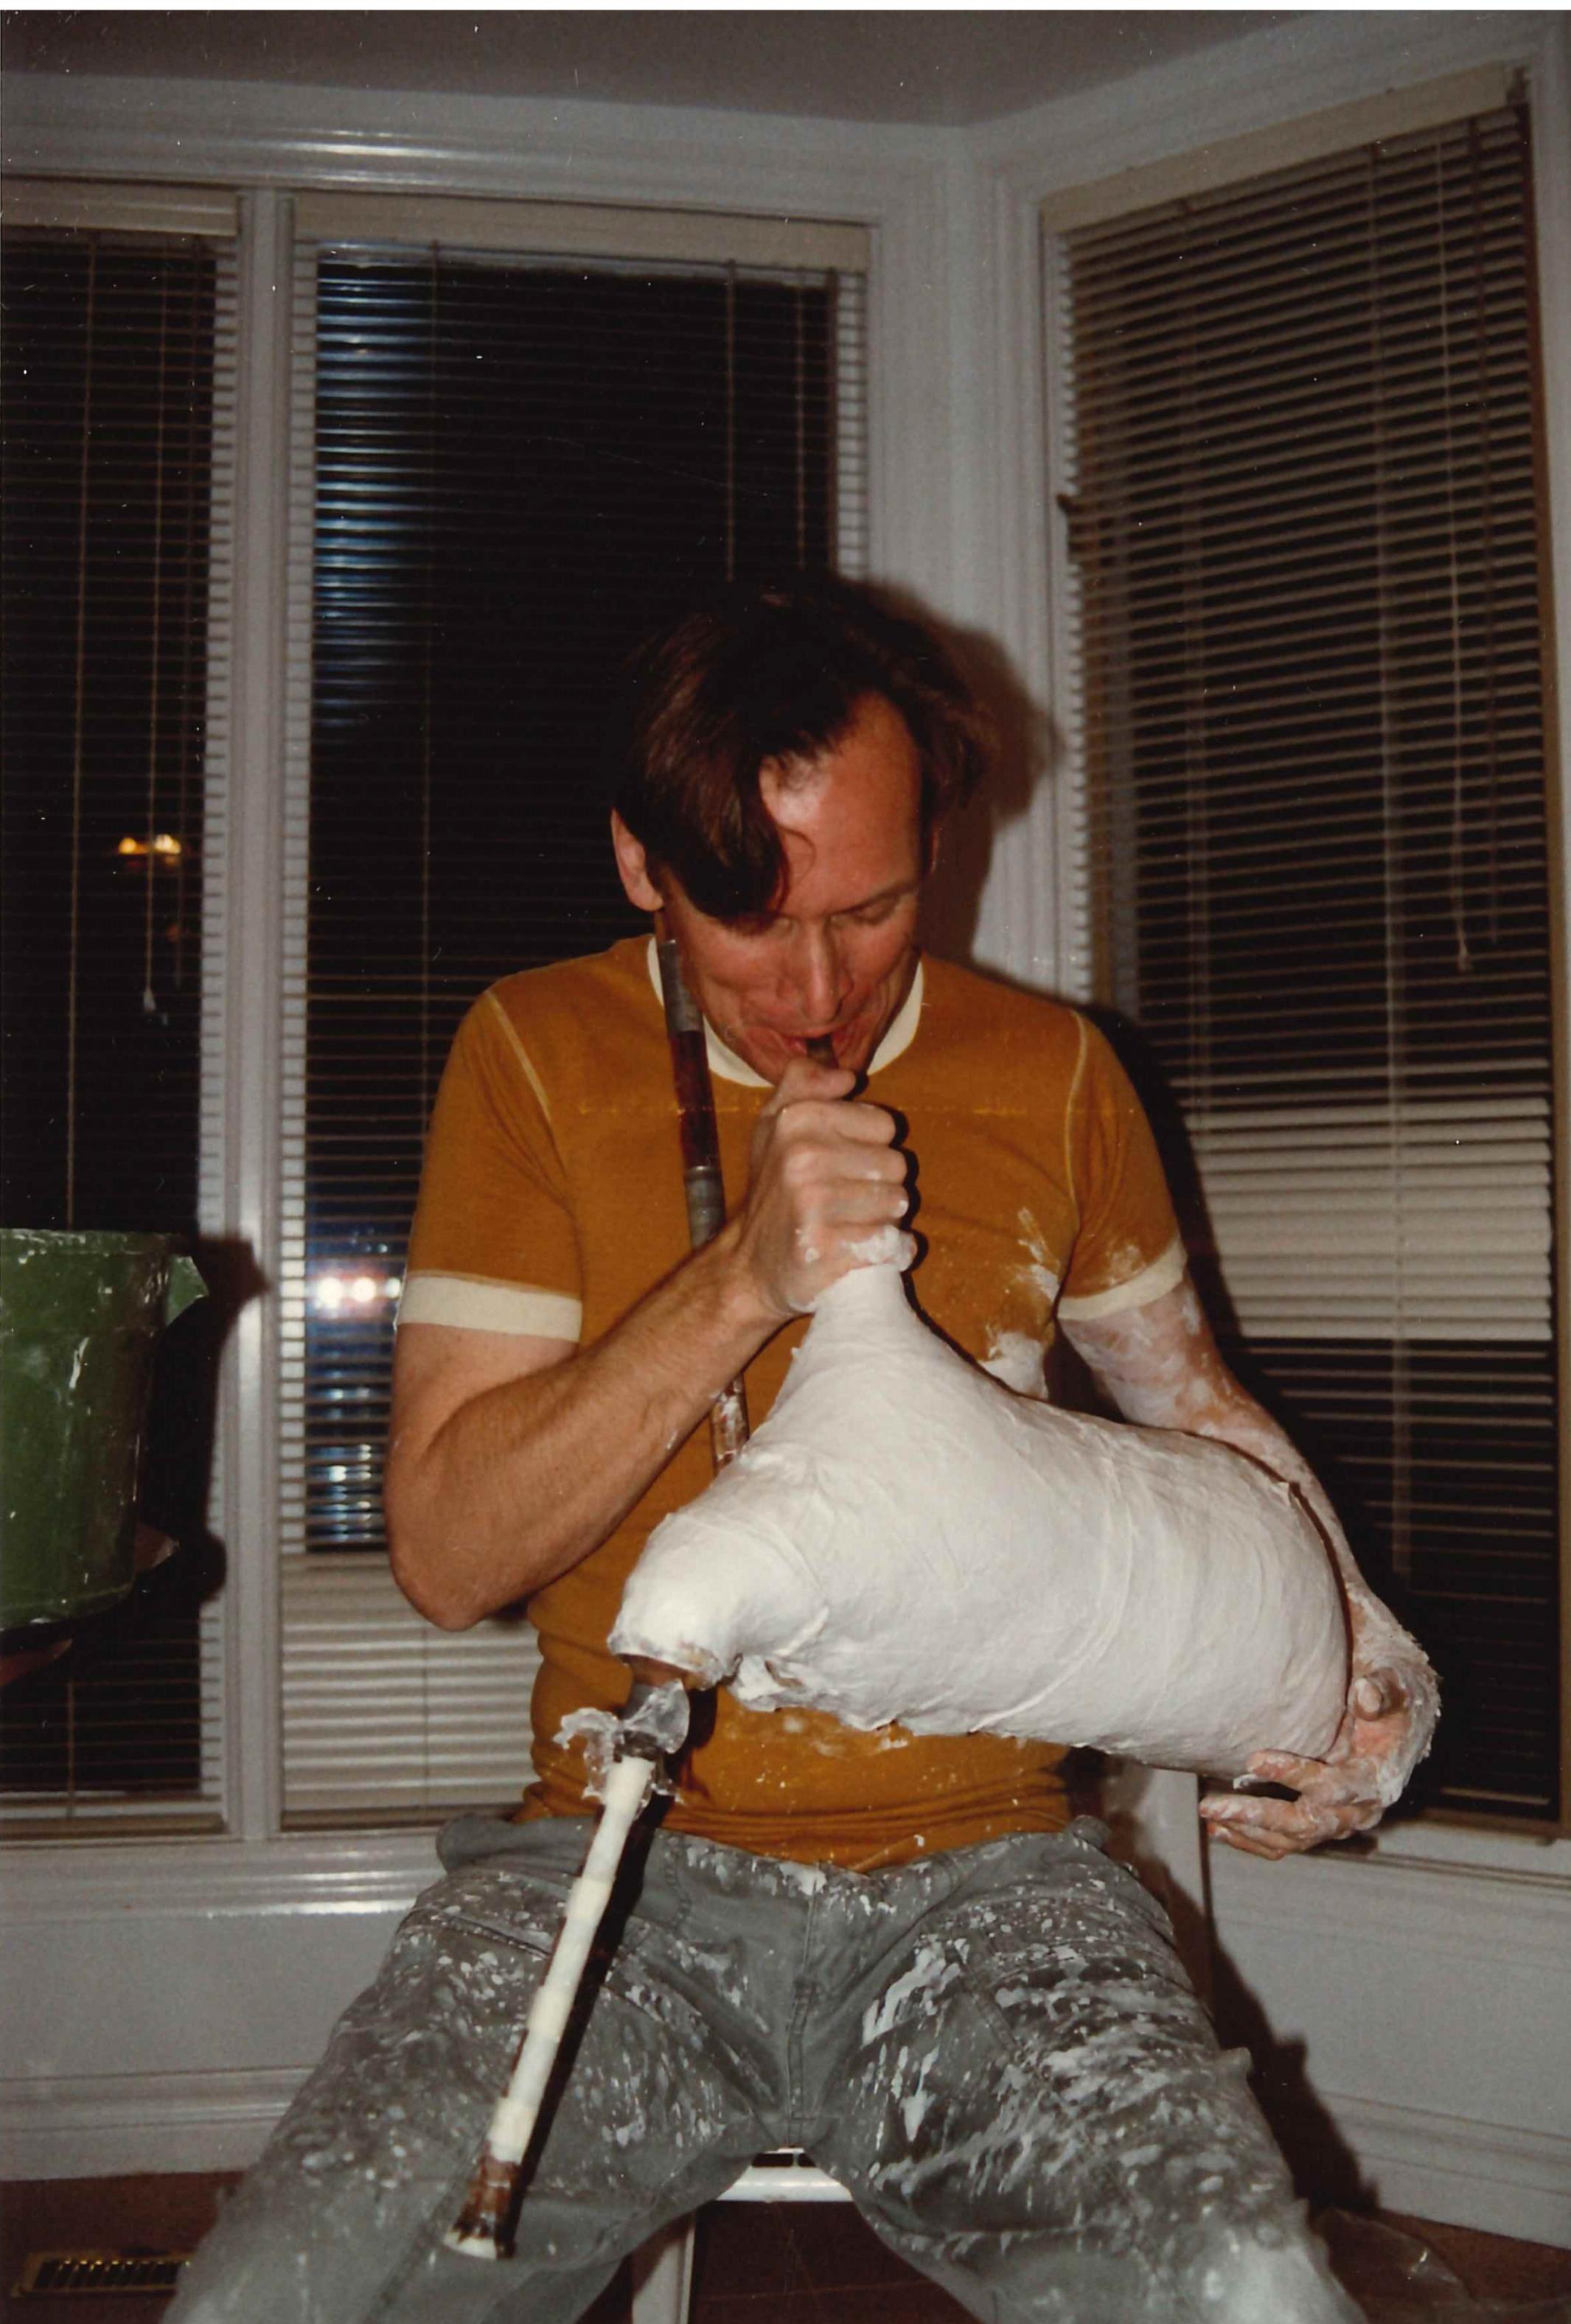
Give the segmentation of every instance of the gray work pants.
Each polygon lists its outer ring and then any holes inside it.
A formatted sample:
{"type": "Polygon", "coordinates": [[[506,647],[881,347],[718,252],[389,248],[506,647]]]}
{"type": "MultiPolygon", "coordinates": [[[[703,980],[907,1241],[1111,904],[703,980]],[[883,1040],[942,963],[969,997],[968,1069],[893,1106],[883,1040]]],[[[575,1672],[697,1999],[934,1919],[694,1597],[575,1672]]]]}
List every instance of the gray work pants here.
{"type": "Polygon", "coordinates": [[[582,1822],[492,1823],[468,1818],[442,1835],[448,1876],[418,1899],[374,1983],[341,2020],[327,2052],[189,2270],[170,2324],[371,2324],[569,2323],[652,2231],[717,2195],[758,2152],[799,2144],[846,2185],[882,2238],[980,2318],[1103,2324],[1196,2319],[1242,2324],[1331,2324],[1357,2317],[1326,2272],[1245,2081],[1243,2053],[1222,2054],[1172,1950],[1164,1915],[1137,1881],[1104,1854],[1095,1822],[953,1850],[872,1876],[786,1865],[678,1835],[656,1833],[582,2029],[520,2212],[515,2258],[490,2264],[443,2249],[587,1839],[582,1822]]]}

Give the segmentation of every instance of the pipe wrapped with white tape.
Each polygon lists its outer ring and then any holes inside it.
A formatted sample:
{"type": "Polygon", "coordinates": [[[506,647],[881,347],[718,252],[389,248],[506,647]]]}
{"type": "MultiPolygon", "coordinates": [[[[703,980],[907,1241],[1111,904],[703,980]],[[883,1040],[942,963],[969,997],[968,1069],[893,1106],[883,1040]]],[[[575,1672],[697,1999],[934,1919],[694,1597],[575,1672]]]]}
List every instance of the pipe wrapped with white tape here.
{"type": "Polygon", "coordinates": [[[627,1585],[610,1642],[614,1652],[679,1665],[755,1708],[817,1707],[863,1730],[897,1721],[918,1733],[988,1732],[1099,1748],[1152,1765],[1234,1775],[1262,1748],[1323,1755],[1341,1721],[1347,1683],[1346,1627],[1340,1588],[1323,1536],[1292,1489],[1215,1441],[1073,1416],[1011,1392],[954,1352],[911,1311],[894,1267],[866,1266],[826,1294],[772,1411],[740,1456],[701,1497],[657,1527],[627,1585]]]}
{"type": "Polygon", "coordinates": [[[497,2101],[459,2216],[443,2238],[447,2247],[471,2257],[498,2259],[504,2255],[524,2163],[593,1942],[613,1892],[628,1835],[649,1795],[657,1766],[654,1758],[633,1755],[615,1761],[605,1774],[603,1811],[582,1868],[568,1895],[564,1918],[544,1976],[535,1993],[507,2087],[497,2101]]]}

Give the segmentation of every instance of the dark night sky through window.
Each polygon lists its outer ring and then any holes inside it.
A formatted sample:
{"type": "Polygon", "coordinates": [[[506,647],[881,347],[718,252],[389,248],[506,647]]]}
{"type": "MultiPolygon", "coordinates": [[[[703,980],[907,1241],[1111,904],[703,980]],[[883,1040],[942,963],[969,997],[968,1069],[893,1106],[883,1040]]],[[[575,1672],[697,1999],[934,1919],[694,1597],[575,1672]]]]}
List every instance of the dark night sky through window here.
{"type": "Polygon", "coordinates": [[[462,1014],[484,986],[514,969],[600,948],[637,925],[615,877],[596,762],[610,677],[639,636],[731,574],[743,580],[829,564],[834,555],[834,290],[820,277],[806,280],[328,255],[319,263],[314,645],[305,1210],[308,1276],[306,1541],[314,1548],[376,1545],[393,1282],[417,1189],[423,1134],[448,1047],[462,1014]],[[323,1277],[379,1286],[366,1306],[323,1302],[323,1277]]]}

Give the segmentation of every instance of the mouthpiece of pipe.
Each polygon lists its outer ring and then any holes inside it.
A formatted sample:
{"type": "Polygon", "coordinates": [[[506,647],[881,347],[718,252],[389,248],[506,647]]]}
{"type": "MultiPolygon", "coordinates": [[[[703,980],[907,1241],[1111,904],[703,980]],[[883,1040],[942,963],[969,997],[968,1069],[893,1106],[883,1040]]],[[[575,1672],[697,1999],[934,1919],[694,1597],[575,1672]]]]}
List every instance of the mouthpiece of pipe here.
{"type": "Polygon", "coordinates": [[[691,1719],[688,1688],[694,1683],[694,1674],[647,1658],[636,1658],[632,1664],[635,1682],[617,1721],[612,1756],[617,1760],[632,1756],[658,1765],[680,1751],[687,1739],[691,1719]]]}

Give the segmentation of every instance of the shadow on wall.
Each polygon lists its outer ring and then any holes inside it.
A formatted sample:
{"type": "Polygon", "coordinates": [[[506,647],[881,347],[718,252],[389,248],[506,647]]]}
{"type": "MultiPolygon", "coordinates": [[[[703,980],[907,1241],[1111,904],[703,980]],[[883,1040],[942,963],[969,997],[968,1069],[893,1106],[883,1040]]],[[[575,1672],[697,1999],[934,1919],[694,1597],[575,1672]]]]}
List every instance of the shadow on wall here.
{"type": "Polygon", "coordinates": [[[938,615],[909,593],[882,587],[879,593],[895,612],[921,622],[939,638],[970,687],[991,731],[990,770],[974,798],[952,818],[942,833],[938,861],[922,893],[921,944],[939,956],[962,963],[971,961],[980,922],[982,899],[1000,837],[1027,815],[1039,781],[1052,775],[1057,741],[1049,721],[1034,704],[998,643],[983,632],[963,629],[938,615]]]}
{"type": "Polygon", "coordinates": [[[1363,2177],[1360,2165],[1313,2084],[1304,2039],[1280,2040],[1213,1929],[1211,1935],[1212,2015],[1224,2048],[1247,2050],[1252,2061],[1250,2085],[1291,2172],[1297,2191],[1315,2209],[1330,2206],[1354,2212],[1369,2211],[1377,2202],[1377,2190],[1363,2177]]]}
{"type": "Polygon", "coordinates": [[[1065,1767],[1076,1811],[1099,1815],[1109,1827],[1111,1854],[1135,1872],[1170,1915],[1176,1948],[1193,1984],[1206,2002],[1224,2048],[1249,2052],[1251,2089],[1291,2171],[1297,2192],[1316,2209],[1331,2205],[1355,2213],[1372,2209],[1377,2196],[1313,2083],[1303,2039],[1280,2040],[1218,1936],[1210,1905],[1209,1849],[1226,1843],[1201,1840],[1194,1880],[1165,1860],[1160,1812],[1151,1822],[1151,1793],[1154,1771],[1095,1752],[1072,1753],[1065,1767]]]}

